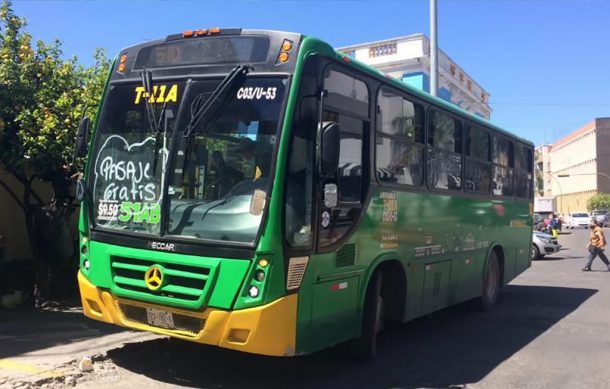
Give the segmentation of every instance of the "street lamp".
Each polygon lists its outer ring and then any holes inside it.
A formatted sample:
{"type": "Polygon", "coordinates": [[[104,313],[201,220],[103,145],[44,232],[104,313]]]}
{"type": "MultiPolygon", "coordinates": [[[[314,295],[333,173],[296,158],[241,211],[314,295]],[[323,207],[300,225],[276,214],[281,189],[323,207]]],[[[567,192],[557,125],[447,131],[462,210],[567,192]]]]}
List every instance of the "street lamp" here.
{"type": "MultiPolygon", "coordinates": [[[[560,212],[563,216],[562,196],[562,189],[560,183],[560,182],[551,172],[550,176],[554,179],[558,186],[559,190],[559,195],[558,195],[560,203],[559,210],[560,208],[560,212]]],[[[558,177],[562,177],[560,174],[558,177]]]]}

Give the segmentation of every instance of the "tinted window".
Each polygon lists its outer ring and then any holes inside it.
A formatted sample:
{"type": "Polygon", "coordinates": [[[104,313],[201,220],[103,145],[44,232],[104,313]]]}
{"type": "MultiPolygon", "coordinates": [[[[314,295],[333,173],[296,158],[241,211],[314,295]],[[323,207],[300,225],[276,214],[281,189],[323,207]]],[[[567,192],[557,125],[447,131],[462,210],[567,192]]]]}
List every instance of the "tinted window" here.
{"type": "Polygon", "coordinates": [[[499,137],[495,137],[493,144],[493,162],[501,166],[514,167],[514,151],[513,144],[509,139],[499,137]]]}
{"type": "MultiPolygon", "coordinates": [[[[325,85],[327,85],[328,97],[329,100],[345,98],[364,103],[368,106],[369,97],[367,85],[362,81],[350,76],[330,68],[328,68],[325,73],[325,85]]],[[[368,112],[361,112],[361,114],[368,116],[368,112]]]]}
{"type": "Polygon", "coordinates": [[[430,123],[430,131],[428,139],[428,144],[436,148],[457,153],[462,153],[461,123],[456,119],[443,113],[436,111],[432,111],[430,123]]]}
{"type": "Polygon", "coordinates": [[[383,182],[410,185],[419,185],[423,184],[424,148],[423,143],[424,135],[423,126],[424,120],[423,107],[406,99],[390,90],[382,88],[379,94],[378,103],[379,108],[376,147],[376,173],[379,181],[383,182]]]}
{"type": "Polygon", "coordinates": [[[407,140],[420,143],[423,143],[423,124],[424,118],[422,106],[409,101],[389,90],[382,88],[379,95],[378,106],[379,104],[378,127],[378,131],[388,134],[400,136],[403,140],[407,140]]]}
{"type": "Polygon", "coordinates": [[[490,150],[490,144],[489,133],[488,131],[478,127],[468,126],[466,129],[466,155],[468,156],[487,161],[489,160],[490,150]]]}
{"type": "Polygon", "coordinates": [[[428,141],[430,147],[428,153],[428,185],[432,188],[438,189],[461,190],[462,186],[462,150],[461,123],[456,119],[446,114],[436,111],[432,111],[431,114],[428,141]]]}
{"type": "Polygon", "coordinates": [[[377,174],[378,179],[383,182],[411,185],[421,185],[423,180],[423,146],[412,144],[405,142],[400,142],[388,137],[383,137],[379,136],[377,142],[376,148],[377,174]]]}

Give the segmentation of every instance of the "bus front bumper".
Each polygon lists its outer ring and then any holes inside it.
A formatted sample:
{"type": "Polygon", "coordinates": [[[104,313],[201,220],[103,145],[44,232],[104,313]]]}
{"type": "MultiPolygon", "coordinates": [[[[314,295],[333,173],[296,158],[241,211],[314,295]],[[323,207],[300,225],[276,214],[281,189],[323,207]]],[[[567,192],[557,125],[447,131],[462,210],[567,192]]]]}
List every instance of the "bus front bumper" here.
{"type": "Polygon", "coordinates": [[[131,300],[126,300],[115,297],[109,291],[96,287],[79,270],[78,279],[84,314],[89,318],[133,329],[146,331],[235,350],[273,356],[295,356],[297,300],[296,294],[283,297],[263,306],[233,311],[228,311],[208,308],[201,312],[188,311],[131,300]],[[168,325],[167,319],[173,324],[168,325]],[[172,328],[162,328],[167,325],[172,328]],[[156,325],[151,325],[151,321],[156,325]]]}

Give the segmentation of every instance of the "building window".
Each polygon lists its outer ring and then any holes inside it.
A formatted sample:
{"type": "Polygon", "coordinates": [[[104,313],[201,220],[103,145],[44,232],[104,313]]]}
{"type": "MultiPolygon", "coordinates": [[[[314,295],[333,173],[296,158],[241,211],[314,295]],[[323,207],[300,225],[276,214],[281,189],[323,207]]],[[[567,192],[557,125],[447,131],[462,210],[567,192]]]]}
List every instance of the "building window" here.
{"type": "Polygon", "coordinates": [[[467,82],[467,88],[470,92],[472,90],[472,86],[473,84],[472,80],[469,79],[467,82]]]}
{"type": "Polygon", "coordinates": [[[383,56],[395,54],[397,53],[397,46],[396,42],[392,42],[394,43],[390,43],[381,45],[374,46],[369,48],[369,57],[373,58],[383,56]]]}
{"type": "Polygon", "coordinates": [[[456,76],[456,66],[454,64],[450,64],[450,72],[452,76],[456,76]]]}

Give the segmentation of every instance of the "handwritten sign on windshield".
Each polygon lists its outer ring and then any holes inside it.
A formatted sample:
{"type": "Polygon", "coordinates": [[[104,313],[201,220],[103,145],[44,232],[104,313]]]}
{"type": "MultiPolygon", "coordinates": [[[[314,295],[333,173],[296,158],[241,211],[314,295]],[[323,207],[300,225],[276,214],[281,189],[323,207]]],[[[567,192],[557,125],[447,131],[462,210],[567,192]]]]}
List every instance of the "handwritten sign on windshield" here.
{"type": "Polygon", "coordinates": [[[155,149],[156,142],[154,137],[149,137],[140,142],[129,143],[124,137],[117,135],[111,135],[104,142],[95,160],[95,180],[93,189],[95,198],[97,202],[97,220],[105,223],[118,222],[126,223],[130,222],[156,224],[160,222],[160,200],[161,192],[160,173],[155,174],[153,168],[165,165],[167,154],[155,149]],[[157,153],[157,161],[154,160],[157,153]]]}

